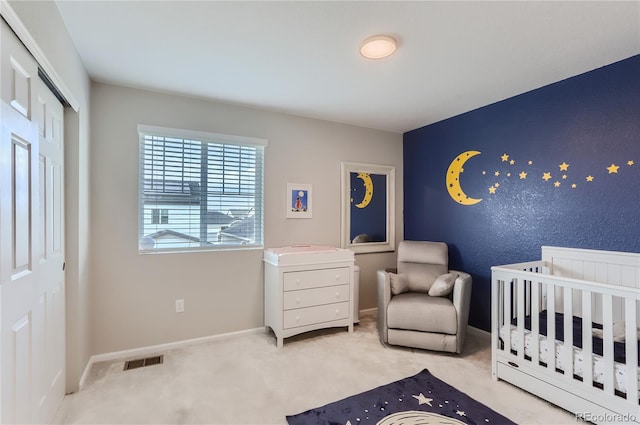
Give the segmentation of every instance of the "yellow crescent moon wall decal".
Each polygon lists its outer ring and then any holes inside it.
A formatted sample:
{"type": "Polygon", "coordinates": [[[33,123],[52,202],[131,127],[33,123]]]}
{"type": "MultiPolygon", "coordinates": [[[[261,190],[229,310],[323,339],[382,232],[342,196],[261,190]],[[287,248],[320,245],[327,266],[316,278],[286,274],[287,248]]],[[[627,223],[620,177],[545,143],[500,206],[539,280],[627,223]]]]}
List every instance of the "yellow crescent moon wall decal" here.
{"type": "Polygon", "coordinates": [[[360,208],[364,208],[369,205],[373,196],[373,183],[371,177],[369,173],[360,173],[356,176],[363,181],[365,189],[365,194],[361,202],[354,207],[360,208]]]}
{"type": "Polygon", "coordinates": [[[453,200],[462,205],[473,205],[482,201],[482,199],[477,199],[469,197],[462,189],[460,181],[460,174],[464,171],[463,167],[467,160],[474,156],[478,155],[482,152],[476,151],[466,151],[457,156],[451,163],[448,168],[446,176],[446,186],[449,194],[453,200]]]}

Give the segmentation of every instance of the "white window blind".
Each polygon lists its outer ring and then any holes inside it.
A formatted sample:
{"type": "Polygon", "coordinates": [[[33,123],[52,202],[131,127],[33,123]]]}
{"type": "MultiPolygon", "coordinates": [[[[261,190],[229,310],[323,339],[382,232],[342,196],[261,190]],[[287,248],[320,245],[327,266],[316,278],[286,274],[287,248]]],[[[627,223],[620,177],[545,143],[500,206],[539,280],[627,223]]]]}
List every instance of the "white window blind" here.
{"type": "Polygon", "coordinates": [[[251,247],[261,247],[263,243],[263,190],[264,140],[147,126],[140,125],[138,129],[140,138],[140,153],[139,252],[184,251],[206,249],[225,249],[251,247]]]}

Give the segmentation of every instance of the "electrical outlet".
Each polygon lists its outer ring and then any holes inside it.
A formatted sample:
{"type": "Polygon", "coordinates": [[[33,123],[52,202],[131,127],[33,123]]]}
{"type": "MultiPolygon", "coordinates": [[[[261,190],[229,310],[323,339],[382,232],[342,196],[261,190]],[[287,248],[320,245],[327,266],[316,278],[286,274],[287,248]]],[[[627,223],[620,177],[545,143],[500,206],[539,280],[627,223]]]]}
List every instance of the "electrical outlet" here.
{"type": "Polygon", "coordinates": [[[175,309],[176,313],[180,313],[184,312],[184,308],[185,308],[183,299],[179,299],[175,301],[175,309]]]}

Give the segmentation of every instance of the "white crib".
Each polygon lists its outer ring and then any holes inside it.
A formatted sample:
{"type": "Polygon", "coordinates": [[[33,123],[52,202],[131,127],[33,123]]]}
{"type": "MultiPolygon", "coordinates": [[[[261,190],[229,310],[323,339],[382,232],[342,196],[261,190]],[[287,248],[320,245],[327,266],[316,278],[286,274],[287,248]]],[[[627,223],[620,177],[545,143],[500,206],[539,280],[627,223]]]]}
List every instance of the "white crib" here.
{"type": "Polygon", "coordinates": [[[542,259],[538,261],[492,267],[492,373],[495,380],[502,379],[574,413],[579,418],[596,423],[640,423],[638,328],[640,324],[640,254],[554,247],[542,247],[542,259]],[[601,339],[592,336],[592,328],[600,326],[601,339]],[[622,336],[613,333],[619,329],[619,322],[626,322],[622,336]]]}

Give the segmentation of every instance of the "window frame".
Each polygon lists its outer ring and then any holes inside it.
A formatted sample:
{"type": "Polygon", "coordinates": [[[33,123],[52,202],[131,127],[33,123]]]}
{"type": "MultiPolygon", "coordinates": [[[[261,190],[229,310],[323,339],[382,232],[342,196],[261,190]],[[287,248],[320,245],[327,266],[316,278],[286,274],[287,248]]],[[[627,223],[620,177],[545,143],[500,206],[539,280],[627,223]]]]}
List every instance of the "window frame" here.
{"type": "MultiPolygon", "coordinates": [[[[178,253],[212,251],[252,250],[264,248],[264,175],[265,149],[268,145],[268,140],[259,138],[221,134],[183,129],[171,128],[139,124],[137,128],[138,132],[139,150],[138,165],[139,169],[138,190],[138,254],[178,253]],[[256,165],[256,176],[254,198],[254,209],[255,225],[259,230],[260,238],[258,242],[247,244],[222,244],[202,246],[166,247],[144,246],[143,239],[149,237],[144,235],[145,223],[145,201],[144,197],[145,167],[144,161],[145,153],[145,140],[146,136],[179,139],[187,141],[225,145],[231,145],[255,148],[260,148],[259,155],[261,159],[256,165]]],[[[158,214],[161,224],[166,216],[162,214],[167,211],[166,219],[168,223],[169,212],[160,205],[152,207],[158,210],[158,214]]]]}

